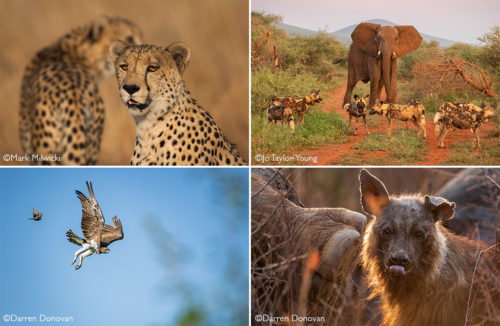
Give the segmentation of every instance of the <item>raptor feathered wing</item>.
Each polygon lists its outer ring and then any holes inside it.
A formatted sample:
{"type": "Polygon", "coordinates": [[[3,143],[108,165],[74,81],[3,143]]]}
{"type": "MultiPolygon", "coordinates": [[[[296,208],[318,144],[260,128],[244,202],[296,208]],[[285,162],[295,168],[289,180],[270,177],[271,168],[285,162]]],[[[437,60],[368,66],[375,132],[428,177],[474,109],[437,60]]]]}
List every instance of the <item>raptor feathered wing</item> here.
{"type": "Polygon", "coordinates": [[[75,191],[77,195],[81,202],[82,210],[82,215],[81,228],[87,242],[91,242],[92,239],[98,244],[100,244],[104,223],[105,221],[101,210],[95,197],[92,185],[92,183],[86,182],[89,193],[90,199],[85,196],[84,194],[77,190],[75,191]]]}
{"type": "Polygon", "coordinates": [[[123,233],[121,221],[117,218],[113,216],[113,220],[114,226],[112,226],[105,224],[103,228],[103,234],[102,232],[101,242],[105,244],[106,246],[110,244],[112,242],[119,239],[123,238],[123,233]]]}

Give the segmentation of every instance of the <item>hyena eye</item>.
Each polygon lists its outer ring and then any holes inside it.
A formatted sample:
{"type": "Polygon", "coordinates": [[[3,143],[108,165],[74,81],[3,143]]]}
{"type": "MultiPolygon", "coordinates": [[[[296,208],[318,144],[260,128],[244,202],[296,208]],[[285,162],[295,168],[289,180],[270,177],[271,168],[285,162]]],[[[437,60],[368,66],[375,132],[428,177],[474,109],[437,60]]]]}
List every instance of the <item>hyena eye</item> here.
{"type": "Polygon", "coordinates": [[[383,227],[382,233],[383,237],[388,238],[392,237],[392,231],[389,227],[385,227],[384,229],[383,227]]]}
{"type": "Polygon", "coordinates": [[[154,72],[158,70],[159,67],[157,66],[148,66],[147,70],[150,72],[154,72]]]}
{"type": "Polygon", "coordinates": [[[124,64],[120,65],[120,67],[123,71],[127,71],[128,69],[128,65],[127,64],[124,64]]]}
{"type": "Polygon", "coordinates": [[[419,240],[420,240],[424,239],[425,235],[423,231],[418,230],[414,232],[414,237],[419,240]]]}

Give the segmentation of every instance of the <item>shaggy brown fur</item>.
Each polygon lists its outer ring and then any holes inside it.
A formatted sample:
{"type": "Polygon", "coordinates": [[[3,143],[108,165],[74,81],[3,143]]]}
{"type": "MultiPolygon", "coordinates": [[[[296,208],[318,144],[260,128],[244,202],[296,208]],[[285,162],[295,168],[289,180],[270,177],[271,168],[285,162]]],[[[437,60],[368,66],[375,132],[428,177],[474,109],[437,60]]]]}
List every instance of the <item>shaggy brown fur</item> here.
{"type": "Polygon", "coordinates": [[[308,316],[324,316],[328,325],[335,325],[339,319],[351,321],[357,317],[352,308],[346,307],[354,301],[349,300],[355,296],[350,276],[356,265],[366,220],[364,215],[342,208],[303,208],[294,190],[277,170],[264,169],[252,169],[252,314],[267,314],[275,316],[283,316],[304,313],[308,316]],[[319,251],[320,261],[312,276],[312,285],[304,291],[304,272],[308,255],[315,250],[319,251]],[[300,305],[306,303],[306,308],[300,305]],[[305,297],[300,293],[306,293],[305,297]]]}
{"type": "Polygon", "coordinates": [[[444,325],[498,325],[500,321],[500,296],[498,266],[494,267],[494,249],[483,253],[474,275],[474,271],[479,251],[486,249],[483,243],[470,241],[463,237],[454,235],[440,224],[453,217],[455,205],[441,197],[414,195],[390,196],[382,182],[364,169],[360,175],[361,199],[363,209],[374,217],[368,225],[363,242],[362,257],[362,264],[368,275],[369,282],[373,290],[372,296],[380,295],[384,324],[395,326],[444,325]],[[474,276],[472,291],[471,284],[474,276]]]}

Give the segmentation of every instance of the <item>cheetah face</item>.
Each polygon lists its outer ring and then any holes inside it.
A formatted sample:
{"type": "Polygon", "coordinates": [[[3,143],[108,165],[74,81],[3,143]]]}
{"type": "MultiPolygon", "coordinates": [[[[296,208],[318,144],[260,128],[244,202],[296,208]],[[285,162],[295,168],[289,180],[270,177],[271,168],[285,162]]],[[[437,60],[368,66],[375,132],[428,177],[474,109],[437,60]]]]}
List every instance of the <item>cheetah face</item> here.
{"type": "Polygon", "coordinates": [[[182,74],[189,62],[190,52],[189,48],[183,43],[173,43],[165,49],[159,47],[148,45],[130,46],[120,41],[116,41],[110,47],[109,54],[115,65],[116,75],[118,80],[119,92],[123,102],[127,105],[129,113],[136,117],[146,116],[154,107],[167,108],[175,104],[183,87],[182,80],[182,74]]]}
{"type": "MultiPolygon", "coordinates": [[[[118,39],[125,41],[129,45],[142,43],[142,34],[138,27],[130,21],[117,17],[110,18],[103,15],[88,25],[86,29],[82,29],[81,33],[86,33],[86,37],[79,39],[79,43],[76,46],[78,50],[85,58],[86,62],[93,72],[97,80],[101,80],[106,79],[112,76],[114,71],[114,66],[112,61],[108,55],[108,50],[111,43],[118,39]]],[[[74,47],[75,40],[68,38],[63,38],[63,47],[74,47]]]]}

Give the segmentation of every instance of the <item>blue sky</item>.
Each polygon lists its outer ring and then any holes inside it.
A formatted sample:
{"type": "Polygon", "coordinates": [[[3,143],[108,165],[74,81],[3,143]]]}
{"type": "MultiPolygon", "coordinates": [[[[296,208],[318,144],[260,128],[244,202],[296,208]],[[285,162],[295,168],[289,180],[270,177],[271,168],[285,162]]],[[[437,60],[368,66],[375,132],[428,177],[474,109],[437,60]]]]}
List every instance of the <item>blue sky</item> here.
{"type": "Polygon", "coordinates": [[[228,168],[222,169],[78,168],[1,168],[0,174],[0,314],[14,314],[18,316],[72,316],[74,323],[57,323],[58,325],[173,325],[177,317],[189,307],[200,306],[206,317],[205,324],[229,324],[229,320],[247,313],[248,299],[248,169],[228,168]],[[95,194],[108,224],[112,224],[111,218],[116,215],[122,221],[125,238],[109,245],[110,253],[87,257],[78,272],[70,264],[75,251],[80,248],[66,240],[65,233],[69,228],[80,236],[81,207],[74,191],[78,189],[88,196],[85,180],[92,181],[95,194]],[[42,221],[29,220],[34,207],[43,213],[42,221]]]}
{"type": "Polygon", "coordinates": [[[345,27],[375,18],[388,20],[394,23],[402,25],[414,25],[419,32],[456,41],[474,44],[480,44],[477,38],[490,31],[491,26],[500,24],[500,0],[477,0],[473,1],[467,0],[420,0],[416,1],[396,0],[379,0],[375,1],[361,0],[314,0],[310,1],[296,0],[252,0],[252,10],[263,11],[282,16],[285,23],[313,30],[326,29],[329,33],[345,27]]]}

